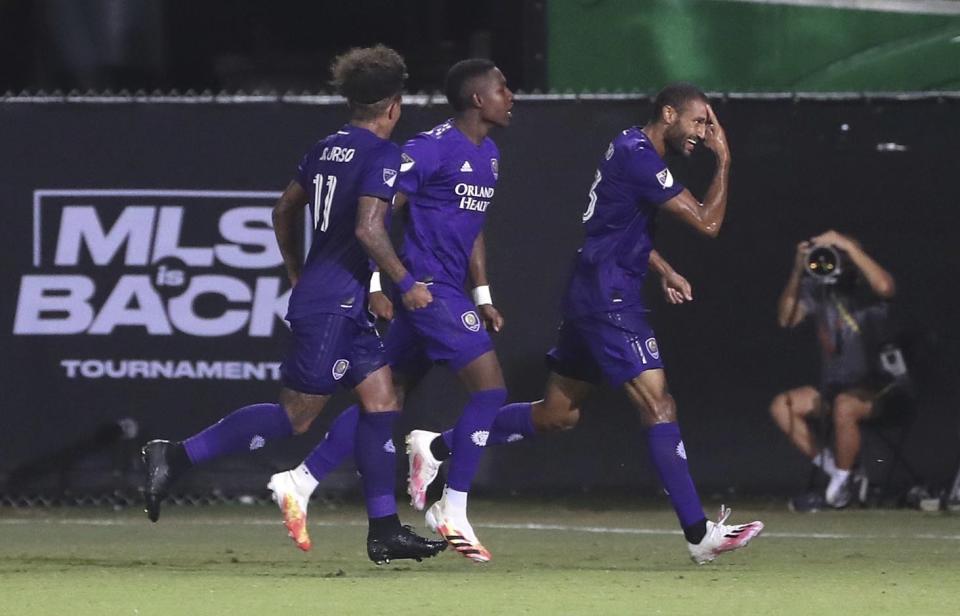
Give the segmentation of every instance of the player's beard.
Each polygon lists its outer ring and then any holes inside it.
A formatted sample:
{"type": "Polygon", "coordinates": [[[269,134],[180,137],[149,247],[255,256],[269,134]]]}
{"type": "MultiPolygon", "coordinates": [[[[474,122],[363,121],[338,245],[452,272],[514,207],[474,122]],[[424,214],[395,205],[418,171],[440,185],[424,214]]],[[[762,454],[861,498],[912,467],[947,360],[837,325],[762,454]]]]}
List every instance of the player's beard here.
{"type": "Polygon", "coordinates": [[[677,130],[668,132],[665,136],[665,141],[669,148],[675,153],[687,157],[691,156],[693,152],[693,148],[688,150],[686,146],[689,139],[697,140],[696,135],[688,135],[684,133],[678,128],[677,130]]]}

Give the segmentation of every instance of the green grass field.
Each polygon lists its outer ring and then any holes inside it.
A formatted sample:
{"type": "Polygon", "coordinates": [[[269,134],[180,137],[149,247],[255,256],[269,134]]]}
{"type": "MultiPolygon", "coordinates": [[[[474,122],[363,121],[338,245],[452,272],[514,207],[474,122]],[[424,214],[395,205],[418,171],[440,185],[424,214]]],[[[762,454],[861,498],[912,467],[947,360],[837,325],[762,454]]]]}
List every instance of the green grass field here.
{"type": "MultiPolygon", "coordinates": [[[[480,567],[451,552],[421,563],[406,562],[376,568],[365,556],[365,525],[360,507],[313,505],[310,514],[314,551],[301,554],[286,537],[273,506],[167,507],[159,524],[151,525],[138,510],[114,511],[92,508],[0,509],[0,614],[138,615],[279,614],[711,614],[911,614],[960,614],[960,516],[903,510],[858,510],[800,515],[787,512],[780,502],[735,509],[731,521],[763,518],[768,528],[750,547],[702,567],[691,564],[667,503],[595,510],[567,502],[531,503],[477,501],[472,504],[472,522],[495,559],[480,567]]],[[[422,518],[406,507],[400,515],[422,529],[422,518]]]]}

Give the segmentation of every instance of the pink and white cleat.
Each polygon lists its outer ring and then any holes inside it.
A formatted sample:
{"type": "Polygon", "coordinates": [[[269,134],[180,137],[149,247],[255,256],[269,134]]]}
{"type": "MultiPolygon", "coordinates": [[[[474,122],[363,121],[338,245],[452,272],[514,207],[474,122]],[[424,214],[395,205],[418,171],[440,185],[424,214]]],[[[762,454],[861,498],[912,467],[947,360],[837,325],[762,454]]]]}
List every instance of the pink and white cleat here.
{"type": "Polygon", "coordinates": [[[713,561],[718,555],[747,546],[751,540],[762,532],[764,525],[761,521],[754,521],[739,525],[725,525],[726,521],[730,515],[731,510],[722,505],[717,523],[707,520],[707,530],[706,534],[699,544],[688,544],[688,548],[693,561],[698,564],[703,564],[713,561]]]}
{"type": "Polygon", "coordinates": [[[283,517],[283,521],[289,536],[299,549],[306,552],[312,548],[312,544],[307,527],[307,519],[306,515],[309,499],[298,493],[291,471],[274,474],[267,486],[272,492],[272,498],[279,507],[283,517]]]}
{"type": "Polygon", "coordinates": [[[449,545],[466,558],[478,563],[486,563],[492,559],[491,553],[480,543],[471,526],[465,517],[452,516],[446,513],[442,500],[434,504],[425,515],[425,520],[428,527],[442,537],[449,545]]]}
{"type": "Polygon", "coordinates": [[[409,460],[408,482],[407,491],[411,498],[410,504],[417,510],[423,510],[425,506],[427,489],[437,476],[442,462],[435,458],[430,449],[430,444],[439,434],[435,432],[420,430],[414,430],[405,437],[406,449],[409,460]]]}

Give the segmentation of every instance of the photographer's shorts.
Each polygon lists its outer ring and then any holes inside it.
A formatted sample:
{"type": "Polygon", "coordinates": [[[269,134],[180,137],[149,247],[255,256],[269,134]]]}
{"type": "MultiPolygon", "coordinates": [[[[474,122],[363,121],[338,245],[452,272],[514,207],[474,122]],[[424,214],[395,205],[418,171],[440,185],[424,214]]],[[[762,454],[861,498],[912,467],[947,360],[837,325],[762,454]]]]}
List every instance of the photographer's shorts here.
{"type": "Polygon", "coordinates": [[[654,333],[647,320],[647,311],[634,310],[592,314],[565,321],[560,325],[557,345],[547,353],[547,365],[553,372],[577,380],[598,384],[603,382],[618,387],[647,370],[663,368],[659,348],[654,333]]]}

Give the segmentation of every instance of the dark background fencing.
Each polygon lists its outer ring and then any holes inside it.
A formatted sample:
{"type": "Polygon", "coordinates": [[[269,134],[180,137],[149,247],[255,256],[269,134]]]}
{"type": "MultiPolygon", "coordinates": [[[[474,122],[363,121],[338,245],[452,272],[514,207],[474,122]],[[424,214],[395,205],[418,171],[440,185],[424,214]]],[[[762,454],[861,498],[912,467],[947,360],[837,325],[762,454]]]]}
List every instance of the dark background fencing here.
{"type": "MultiPolygon", "coordinates": [[[[708,241],[664,219],[657,247],[694,284],[695,302],[679,307],[666,306],[651,286],[651,303],[694,474],[709,491],[779,492],[804,486],[807,466],[775,429],[767,415],[768,400],[779,390],[815,381],[818,371],[812,328],[783,332],[775,324],[775,305],[798,241],[831,227],[853,235],[897,277],[899,306],[913,335],[916,370],[923,388],[920,419],[908,445],[914,462],[935,485],[951,478],[957,463],[956,381],[960,256],[955,235],[960,220],[955,185],[960,168],[955,149],[958,99],[730,99],[719,101],[716,109],[729,134],[733,155],[729,214],[720,238],[708,241]]],[[[71,264],[60,224],[65,206],[90,206],[108,231],[126,208],[181,208],[180,247],[231,244],[218,216],[238,206],[270,207],[270,194],[132,193],[107,195],[77,192],[83,189],[187,191],[279,191],[288,181],[303,150],[345,119],[341,107],[277,102],[245,103],[30,103],[8,99],[0,105],[3,264],[2,347],[1,474],[86,439],[121,416],[140,423],[139,441],[158,436],[184,438],[244,403],[272,400],[279,384],[271,380],[69,377],[63,359],[231,361],[277,362],[286,340],[282,325],[260,304],[273,335],[252,335],[248,320],[235,334],[208,336],[182,333],[171,313],[176,291],[157,285],[158,263],[142,262],[121,245],[108,262],[97,264],[85,248],[71,264]],[[28,276],[84,276],[96,288],[89,303],[97,312],[123,275],[141,290],[123,308],[138,318],[153,309],[143,301],[158,296],[159,323],[175,321],[168,334],[138,325],[91,326],[69,335],[14,334],[15,317],[28,276]],[[54,189],[73,190],[73,194],[37,193],[54,189]]],[[[513,401],[539,397],[546,372],[542,357],[553,341],[565,271],[580,240],[580,218],[598,158],[616,131],[646,119],[648,100],[526,100],[517,102],[513,126],[494,135],[502,153],[500,182],[486,229],[494,298],[508,321],[496,341],[513,401]]],[[[478,483],[488,490],[592,489],[654,485],[638,423],[619,392],[603,392],[588,401],[581,427],[570,433],[489,452],[478,483]]],[[[307,435],[249,456],[217,462],[192,479],[194,487],[260,487],[271,469],[296,462],[322,434],[334,411],[348,404],[345,393],[307,435]]],[[[451,424],[464,397],[452,376],[438,369],[410,401],[403,424],[434,428],[451,424]]],[[[221,275],[231,289],[255,289],[283,276],[278,265],[242,269],[215,261],[214,265],[185,266],[188,276],[221,275]]],[[[65,475],[69,484],[108,487],[125,480],[109,471],[126,468],[123,453],[86,458],[65,475]]],[[[446,118],[444,106],[407,106],[395,136],[399,141],[446,118]]],[[[254,300],[240,290],[228,298],[203,294],[191,308],[212,319],[229,310],[249,311],[254,300]]],[[[671,161],[676,176],[702,192],[712,160],[703,152],[689,161],[671,161]]],[[[17,489],[26,491],[56,488],[57,476],[39,473],[17,489]]],[[[262,223],[248,222],[246,232],[265,231],[262,223]]],[[[253,255],[265,251],[249,244],[239,249],[253,255]]]]}

